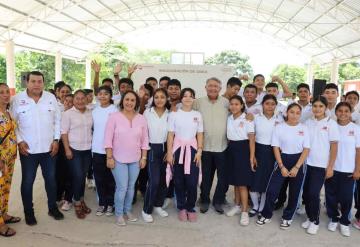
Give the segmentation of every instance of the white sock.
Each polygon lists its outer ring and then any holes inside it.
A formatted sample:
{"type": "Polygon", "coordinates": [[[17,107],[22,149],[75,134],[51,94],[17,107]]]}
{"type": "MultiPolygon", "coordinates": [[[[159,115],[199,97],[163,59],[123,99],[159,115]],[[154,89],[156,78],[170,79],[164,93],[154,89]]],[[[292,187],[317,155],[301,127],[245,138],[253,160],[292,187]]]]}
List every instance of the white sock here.
{"type": "Polygon", "coordinates": [[[257,192],[250,192],[250,196],[253,204],[253,209],[257,210],[259,207],[259,193],[257,192]]]}
{"type": "Polygon", "coordinates": [[[261,193],[261,197],[260,202],[259,211],[260,213],[263,209],[265,204],[266,198],[266,193],[261,193]]]}

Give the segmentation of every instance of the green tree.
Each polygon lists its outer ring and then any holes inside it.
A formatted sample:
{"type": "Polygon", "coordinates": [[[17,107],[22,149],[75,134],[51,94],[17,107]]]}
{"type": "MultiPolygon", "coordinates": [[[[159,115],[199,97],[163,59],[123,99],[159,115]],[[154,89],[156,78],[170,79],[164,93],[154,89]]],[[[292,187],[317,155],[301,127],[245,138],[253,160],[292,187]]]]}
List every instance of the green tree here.
{"type": "Polygon", "coordinates": [[[245,73],[249,75],[251,78],[253,75],[253,70],[251,65],[249,62],[249,57],[246,55],[244,55],[237,51],[233,50],[226,50],[228,51],[223,51],[213,56],[208,58],[205,60],[205,64],[212,65],[229,65],[234,67],[237,75],[243,74],[245,73]]]}
{"type": "Polygon", "coordinates": [[[164,51],[155,49],[151,49],[149,50],[140,50],[136,51],[132,54],[129,54],[129,59],[132,61],[130,62],[141,63],[162,64],[170,64],[171,56],[171,55],[173,51],[164,51]]]}
{"type": "Polygon", "coordinates": [[[68,84],[75,90],[76,89],[84,88],[85,84],[85,65],[69,59],[63,59],[62,62],[62,79],[68,84]]]}
{"type": "Polygon", "coordinates": [[[0,82],[6,82],[6,62],[5,58],[1,53],[0,55],[0,82]]]}
{"type": "Polygon", "coordinates": [[[349,80],[360,79],[360,64],[356,62],[352,62],[352,63],[341,64],[339,67],[339,81],[342,83],[347,80],[349,80]]]}
{"type": "Polygon", "coordinates": [[[306,81],[306,72],[304,67],[300,66],[283,64],[279,64],[272,72],[271,75],[276,75],[283,79],[288,85],[292,92],[296,92],[296,88],[298,84],[306,81]]]}

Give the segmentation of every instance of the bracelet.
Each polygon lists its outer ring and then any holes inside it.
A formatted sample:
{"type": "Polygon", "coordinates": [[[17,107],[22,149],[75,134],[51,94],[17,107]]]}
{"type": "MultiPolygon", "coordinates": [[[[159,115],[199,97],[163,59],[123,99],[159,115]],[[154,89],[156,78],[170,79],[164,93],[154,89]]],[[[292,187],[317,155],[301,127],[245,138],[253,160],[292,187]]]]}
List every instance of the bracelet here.
{"type": "Polygon", "coordinates": [[[115,159],[113,157],[107,157],[107,160],[115,159]]]}
{"type": "Polygon", "coordinates": [[[143,157],[140,159],[144,160],[147,160],[147,157],[143,157]]]}

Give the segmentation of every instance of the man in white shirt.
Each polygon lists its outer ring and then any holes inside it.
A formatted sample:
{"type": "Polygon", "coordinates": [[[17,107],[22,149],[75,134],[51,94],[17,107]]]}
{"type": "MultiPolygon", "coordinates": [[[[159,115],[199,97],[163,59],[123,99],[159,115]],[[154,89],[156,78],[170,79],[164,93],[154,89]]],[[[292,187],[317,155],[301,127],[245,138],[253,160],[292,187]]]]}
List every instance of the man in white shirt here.
{"type": "Polygon", "coordinates": [[[38,166],[40,164],[45,182],[45,188],[47,193],[48,201],[49,216],[52,216],[56,220],[60,220],[64,218],[63,214],[58,210],[56,200],[55,161],[59,146],[58,142],[60,137],[60,122],[61,114],[55,96],[48,92],[44,91],[44,77],[42,73],[37,71],[32,71],[27,75],[26,90],[16,95],[12,101],[11,110],[17,125],[16,132],[22,170],[22,175],[21,192],[24,209],[26,225],[36,225],[37,223],[34,213],[33,206],[33,184],[35,179],[38,166]]]}

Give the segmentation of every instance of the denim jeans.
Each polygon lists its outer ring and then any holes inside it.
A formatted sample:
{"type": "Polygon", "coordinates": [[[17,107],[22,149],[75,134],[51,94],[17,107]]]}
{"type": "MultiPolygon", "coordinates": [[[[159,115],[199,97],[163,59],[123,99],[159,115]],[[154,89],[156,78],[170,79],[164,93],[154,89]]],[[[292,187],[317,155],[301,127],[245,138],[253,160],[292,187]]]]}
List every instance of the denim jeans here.
{"type": "Polygon", "coordinates": [[[22,171],[21,193],[24,209],[25,214],[33,214],[33,185],[36,177],[37,169],[40,163],[43,177],[45,182],[45,187],[47,195],[48,201],[48,208],[53,209],[57,207],[56,202],[56,196],[57,192],[56,190],[55,167],[55,163],[56,157],[51,157],[49,152],[47,153],[30,154],[26,156],[20,154],[21,167],[22,171]]]}
{"type": "Polygon", "coordinates": [[[115,199],[114,197],[115,203],[115,212],[116,216],[121,216],[130,212],[132,208],[132,202],[134,194],[134,186],[140,171],[139,162],[127,163],[121,163],[116,161],[115,167],[112,171],[116,184],[115,199]]]}
{"type": "Polygon", "coordinates": [[[86,175],[88,171],[89,166],[92,161],[92,157],[91,150],[86,150],[82,151],[71,149],[71,150],[73,154],[73,158],[70,160],[68,160],[69,167],[72,179],[72,185],[74,196],[74,201],[78,202],[79,201],[83,199],[85,190],[85,185],[86,175]]]}

